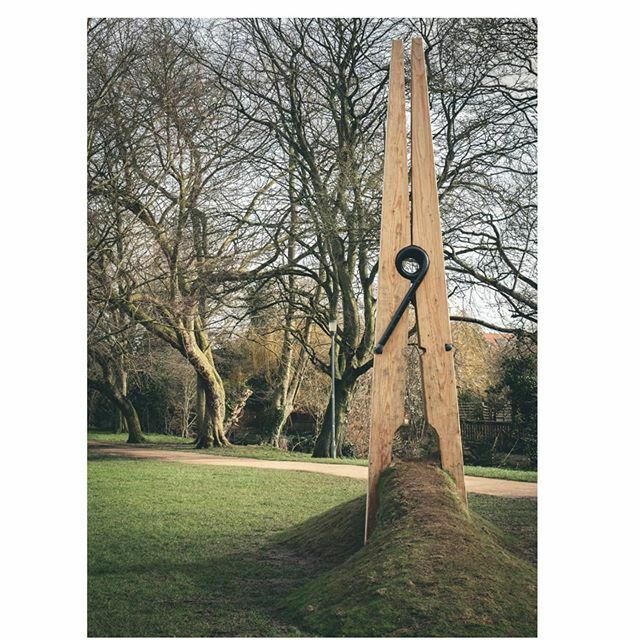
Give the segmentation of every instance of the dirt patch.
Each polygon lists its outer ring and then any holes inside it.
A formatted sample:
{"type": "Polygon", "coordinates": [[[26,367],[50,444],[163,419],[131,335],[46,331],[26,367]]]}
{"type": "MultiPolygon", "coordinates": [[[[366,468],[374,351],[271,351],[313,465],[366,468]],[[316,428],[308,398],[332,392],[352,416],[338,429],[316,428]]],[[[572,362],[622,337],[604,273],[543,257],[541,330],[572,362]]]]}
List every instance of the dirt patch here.
{"type": "MultiPolygon", "coordinates": [[[[318,463],[301,461],[277,461],[225,456],[204,455],[195,451],[171,451],[152,448],[148,446],[138,447],[125,444],[103,443],[89,440],[88,446],[90,452],[106,456],[116,456],[159,460],[199,465],[244,467],[312,472],[364,480],[369,476],[367,467],[345,464],[318,463]]],[[[537,483],[524,482],[465,476],[465,483],[468,492],[505,497],[537,497],[537,483]]]]}
{"type": "Polygon", "coordinates": [[[118,444],[89,442],[89,450],[104,455],[135,458],[154,459],[165,461],[199,465],[245,467],[281,470],[304,471],[366,480],[368,472],[367,467],[350,465],[323,463],[323,464],[301,461],[278,461],[236,457],[205,455],[195,452],[182,452],[154,449],[147,447],[141,448],[118,444]]]}

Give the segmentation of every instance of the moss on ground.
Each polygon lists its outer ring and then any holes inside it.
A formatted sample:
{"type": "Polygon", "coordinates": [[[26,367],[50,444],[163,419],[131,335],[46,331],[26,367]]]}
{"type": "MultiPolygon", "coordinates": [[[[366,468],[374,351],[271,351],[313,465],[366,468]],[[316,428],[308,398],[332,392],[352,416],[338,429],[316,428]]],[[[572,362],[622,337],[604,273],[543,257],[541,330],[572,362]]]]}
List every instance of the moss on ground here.
{"type": "Polygon", "coordinates": [[[498,622],[484,624],[483,633],[528,635],[536,602],[523,591],[523,576],[515,576],[512,592],[505,583],[495,586],[505,565],[488,563],[479,555],[464,558],[471,571],[459,560],[447,572],[436,564],[459,551],[451,545],[479,545],[487,553],[498,553],[513,558],[504,548],[523,558],[535,558],[536,500],[470,495],[472,514],[470,542],[462,542],[457,527],[467,532],[468,520],[452,507],[439,511],[427,485],[440,478],[448,487],[446,477],[424,466],[404,477],[402,465],[385,477],[380,525],[366,549],[362,549],[364,510],[364,483],[358,480],[298,472],[185,465],[156,461],[104,458],[92,451],[89,464],[89,571],[88,626],[91,637],[118,636],[297,636],[324,635],[325,623],[313,617],[307,607],[316,607],[317,616],[342,614],[334,629],[354,630],[353,635],[468,635],[473,626],[459,621],[459,610],[447,610],[466,597],[475,619],[490,616],[498,622]],[[420,518],[444,516],[443,528],[451,543],[439,539],[441,533],[421,523],[420,518]],[[512,597],[520,597],[522,612],[499,618],[512,597]],[[485,602],[474,592],[485,588],[485,602]],[[445,515],[453,510],[457,521],[445,515]],[[316,588],[319,600],[310,599],[316,588]],[[422,502],[430,508],[421,513],[422,502]],[[374,611],[382,605],[387,613],[374,611]]]}
{"type": "Polygon", "coordinates": [[[325,636],[420,636],[424,637],[507,636],[531,637],[536,635],[536,571],[532,564],[516,556],[505,535],[484,519],[464,508],[450,479],[438,468],[423,462],[403,462],[388,470],[381,479],[380,500],[376,527],[367,545],[362,548],[363,499],[355,499],[300,525],[283,536],[281,543],[302,553],[335,560],[334,567],[295,590],[286,597],[283,608],[296,624],[311,634],[325,636]]]}

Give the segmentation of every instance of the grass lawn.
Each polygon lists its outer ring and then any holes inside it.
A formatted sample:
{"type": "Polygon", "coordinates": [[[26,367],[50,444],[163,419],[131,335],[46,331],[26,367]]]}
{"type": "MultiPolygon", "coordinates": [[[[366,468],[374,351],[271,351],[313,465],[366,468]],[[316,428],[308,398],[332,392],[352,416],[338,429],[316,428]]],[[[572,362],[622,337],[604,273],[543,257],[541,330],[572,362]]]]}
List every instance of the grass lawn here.
{"type": "MultiPolygon", "coordinates": [[[[333,559],[299,552],[281,542],[283,534],[329,509],[362,496],[364,489],[361,481],[310,473],[242,468],[208,467],[152,461],[107,458],[91,453],[89,465],[89,533],[88,632],[90,636],[304,636],[309,633],[293,624],[282,606],[285,596],[336,564],[333,559]]],[[[535,500],[515,500],[471,495],[470,507],[519,540],[512,551],[528,559],[535,557],[535,500]]]]}
{"type": "Polygon", "coordinates": [[[503,541],[506,547],[516,555],[534,565],[537,565],[537,499],[525,498],[508,498],[479,494],[468,494],[468,502],[473,511],[488,520],[504,534],[503,541]]]}
{"type": "MultiPolygon", "coordinates": [[[[523,557],[524,547],[516,548],[513,535],[507,535],[491,521],[482,517],[472,508],[470,518],[451,479],[438,468],[423,461],[398,462],[382,475],[379,486],[379,505],[375,528],[366,546],[357,548],[350,531],[363,526],[364,500],[355,500],[309,521],[290,534],[289,548],[324,557],[332,547],[326,544],[327,532],[339,529],[337,551],[344,552],[342,562],[289,594],[286,599],[287,612],[304,628],[321,637],[351,636],[390,637],[531,637],[536,635],[536,569],[523,557]]],[[[508,511],[513,504],[492,501],[483,512],[509,519],[508,511]]]]}
{"type": "MultiPolygon", "coordinates": [[[[207,455],[242,457],[267,460],[298,461],[339,464],[349,464],[363,466],[367,466],[367,459],[351,458],[314,458],[308,453],[282,451],[269,445],[235,445],[227,447],[204,449],[195,449],[192,444],[192,439],[160,434],[145,434],[147,443],[130,446],[161,448],[176,450],[188,450],[207,455]]],[[[88,431],[88,439],[103,442],[126,443],[127,434],[117,434],[94,431],[88,431]]]]}
{"type": "MultiPolygon", "coordinates": [[[[176,450],[192,450],[205,455],[211,455],[241,457],[270,460],[295,460],[320,463],[349,464],[364,466],[368,464],[367,459],[353,458],[312,458],[310,453],[284,452],[270,446],[252,445],[238,445],[230,447],[201,450],[194,449],[191,444],[191,440],[175,436],[159,434],[145,434],[146,444],[132,446],[162,448],[176,450]]],[[[465,465],[465,474],[471,476],[530,482],[537,482],[537,472],[533,471],[465,465]]],[[[126,443],[127,434],[116,434],[97,431],[88,431],[88,439],[103,442],[126,443]]]]}
{"type": "Polygon", "coordinates": [[[88,631],[90,636],[276,636],[301,635],[297,629],[277,617],[274,609],[285,594],[324,568],[316,560],[293,556],[284,548],[271,545],[273,535],[363,493],[363,482],[311,473],[218,467],[214,468],[151,461],[99,459],[89,461],[89,558],[88,631]]]}
{"type": "Polygon", "coordinates": [[[503,468],[499,467],[485,467],[466,465],[464,467],[465,475],[470,476],[490,478],[528,482],[537,482],[537,471],[524,470],[503,468]]]}

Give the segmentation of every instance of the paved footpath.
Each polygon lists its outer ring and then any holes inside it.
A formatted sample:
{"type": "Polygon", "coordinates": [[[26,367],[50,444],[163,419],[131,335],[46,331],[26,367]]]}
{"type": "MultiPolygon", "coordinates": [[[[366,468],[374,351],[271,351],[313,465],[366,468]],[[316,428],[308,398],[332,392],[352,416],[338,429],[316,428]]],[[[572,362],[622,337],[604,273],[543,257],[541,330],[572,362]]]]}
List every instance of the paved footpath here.
{"type": "MultiPolygon", "coordinates": [[[[281,461],[225,456],[219,456],[191,451],[178,451],[136,447],[124,444],[88,441],[89,450],[105,455],[124,457],[150,459],[199,465],[243,467],[314,472],[357,479],[367,480],[368,467],[346,464],[319,463],[303,461],[281,461]]],[[[485,494],[503,497],[537,497],[537,483],[465,476],[465,483],[468,492],[485,494]]]]}

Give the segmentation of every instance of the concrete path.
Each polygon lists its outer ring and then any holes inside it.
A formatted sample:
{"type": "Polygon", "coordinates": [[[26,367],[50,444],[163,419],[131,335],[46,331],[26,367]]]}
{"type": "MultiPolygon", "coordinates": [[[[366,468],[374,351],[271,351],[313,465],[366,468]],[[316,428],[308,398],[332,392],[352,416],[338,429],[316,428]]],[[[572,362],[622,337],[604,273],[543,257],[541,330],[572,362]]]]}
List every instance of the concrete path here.
{"type": "MultiPolygon", "coordinates": [[[[200,465],[246,467],[268,469],[303,471],[346,477],[363,480],[367,479],[368,467],[346,464],[317,463],[304,461],[281,461],[225,456],[218,456],[190,451],[176,451],[138,447],[117,443],[105,443],[97,441],[88,441],[89,450],[103,455],[158,460],[200,465]]],[[[503,497],[537,497],[537,483],[515,481],[465,476],[465,483],[468,492],[485,494],[503,497]]]]}

